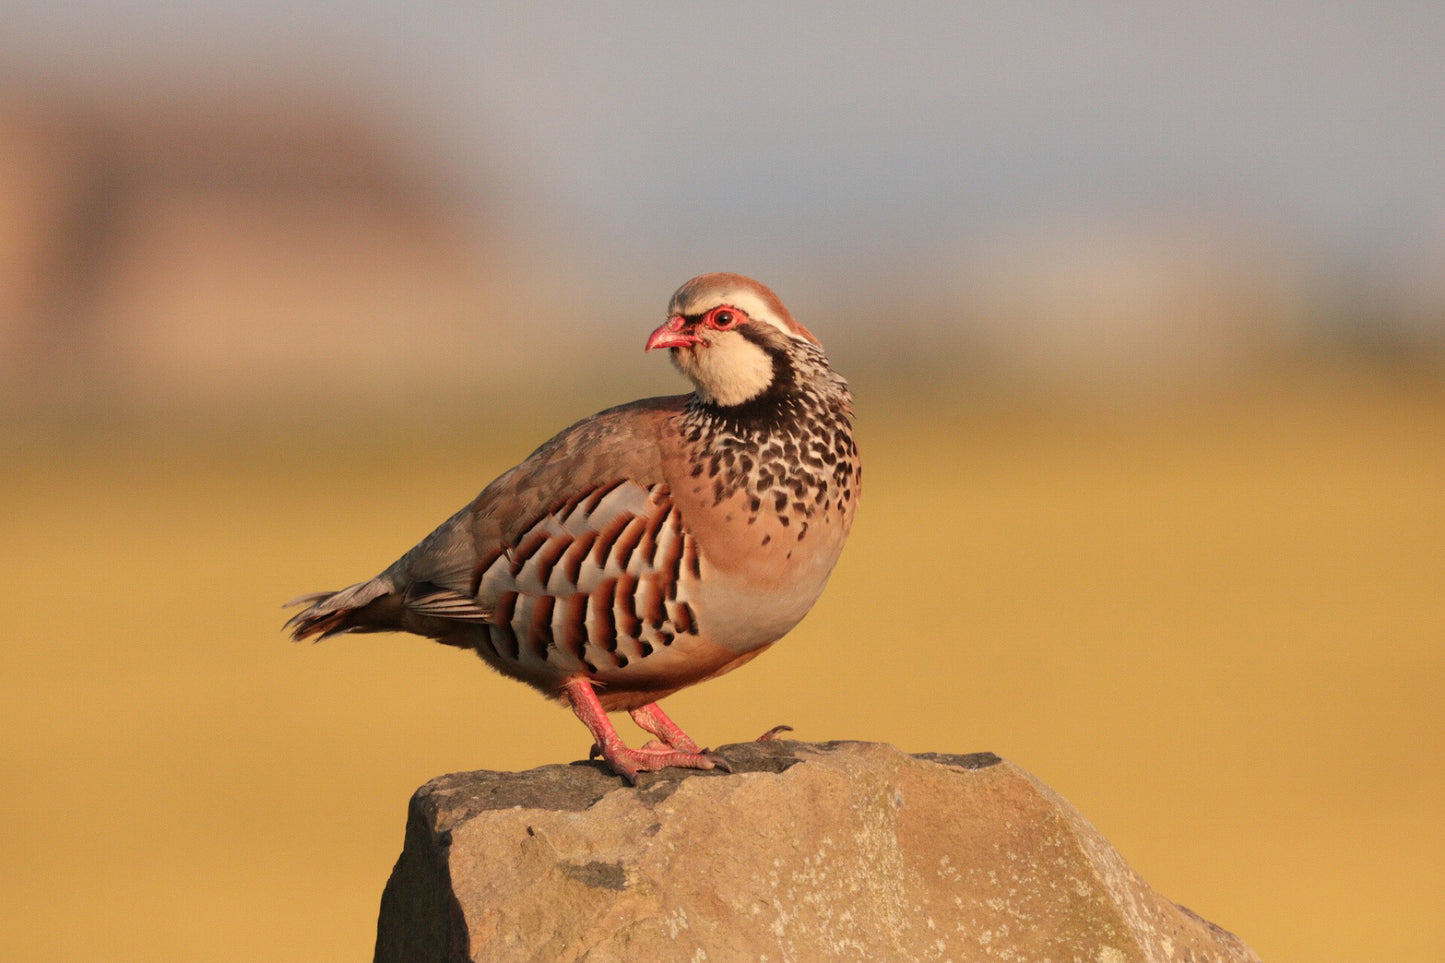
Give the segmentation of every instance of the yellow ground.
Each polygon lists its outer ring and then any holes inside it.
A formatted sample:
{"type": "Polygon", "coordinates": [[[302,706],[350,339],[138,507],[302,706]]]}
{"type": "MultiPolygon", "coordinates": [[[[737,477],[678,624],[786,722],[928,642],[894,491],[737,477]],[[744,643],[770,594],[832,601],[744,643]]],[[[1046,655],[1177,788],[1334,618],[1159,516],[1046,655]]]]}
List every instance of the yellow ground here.
{"type": "MultiPolygon", "coordinates": [[[[739,741],[785,721],[803,738],[887,740],[912,751],[999,751],[1073,800],[1160,891],[1240,934],[1269,962],[1445,959],[1445,422],[1445,386],[1352,376],[1293,378],[1205,403],[1101,414],[992,407],[969,414],[862,405],[866,490],[855,535],[825,600],[792,637],[746,669],[668,701],[674,716],[703,742],[739,741]]],[[[503,442],[336,445],[319,452],[210,438],[194,444],[89,440],[10,450],[0,468],[4,633],[0,666],[0,959],[352,961],[369,957],[380,891],[400,846],[408,794],[432,775],[468,768],[520,768],[577,758],[587,745],[581,725],[463,653],[400,636],[351,637],[299,648],[282,640],[280,601],[374,573],[557,424],[509,429],[503,442]]]]}

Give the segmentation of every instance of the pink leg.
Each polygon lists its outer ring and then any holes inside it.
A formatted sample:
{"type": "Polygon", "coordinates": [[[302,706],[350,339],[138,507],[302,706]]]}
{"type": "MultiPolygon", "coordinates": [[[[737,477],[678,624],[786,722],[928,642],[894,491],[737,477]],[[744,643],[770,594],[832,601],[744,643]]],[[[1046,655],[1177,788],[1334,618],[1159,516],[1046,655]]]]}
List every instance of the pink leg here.
{"type": "Polygon", "coordinates": [[[699,753],[704,751],[667,716],[655,702],[630,711],[630,715],[640,728],[658,738],[670,748],[689,753],[699,753]]]}
{"type": "MultiPolygon", "coordinates": [[[[658,746],[630,749],[623,743],[602,707],[590,682],[579,677],[566,682],[565,690],[573,711],[589,730],[603,759],[612,770],[630,783],[636,783],[638,773],[642,771],[654,771],[672,766],[699,769],[728,768],[725,760],[697,751],[683,751],[667,746],[658,746]]],[[[668,720],[668,724],[681,735],[680,730],[668,720]]]]}

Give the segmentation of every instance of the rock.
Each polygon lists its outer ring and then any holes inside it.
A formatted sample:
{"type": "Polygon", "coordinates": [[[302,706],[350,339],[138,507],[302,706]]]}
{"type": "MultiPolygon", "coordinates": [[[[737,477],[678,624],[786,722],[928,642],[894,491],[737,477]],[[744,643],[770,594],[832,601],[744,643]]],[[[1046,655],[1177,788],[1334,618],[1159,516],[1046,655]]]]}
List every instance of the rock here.
{"type": "Polygon", "coordinates": [[[634,789],[596,764],[553,765],[521,773],[479,772],[441,776],[418,790],[411,802],[404,849],[382,896],[375,960],[380,961],[889,961],[1256,961],[1242,940],[1155,893],[1073,807],[1027,773],[993,755],[906,754],[888,745],[851,742],[816,744],[781,741],[722,747],[735,773],[672,770],[645,775],[634,789]]]}

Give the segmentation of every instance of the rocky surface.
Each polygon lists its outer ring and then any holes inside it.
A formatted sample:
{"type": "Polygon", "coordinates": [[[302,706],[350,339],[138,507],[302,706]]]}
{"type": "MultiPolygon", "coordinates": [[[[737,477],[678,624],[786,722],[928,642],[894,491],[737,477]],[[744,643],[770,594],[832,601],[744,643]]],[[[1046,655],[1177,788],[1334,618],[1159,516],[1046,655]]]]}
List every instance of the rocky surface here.
{"type": "Polygon", "coordinates": [[[382,899],[376,951],[377,961],[956,961],[987,960],[1116,963],[1131,961],[1258,961],[1242,940],[1157,894],[1072,806],[1027,773],[993,755],[909,755],[881,744],[772,742],[722,747],[735,773],[672,771],[645,775],[634,789],[595,764],[554,765],[522,773],[480,772],[442,776],[418,790],[411,802],[405,844],[382,899]]]}

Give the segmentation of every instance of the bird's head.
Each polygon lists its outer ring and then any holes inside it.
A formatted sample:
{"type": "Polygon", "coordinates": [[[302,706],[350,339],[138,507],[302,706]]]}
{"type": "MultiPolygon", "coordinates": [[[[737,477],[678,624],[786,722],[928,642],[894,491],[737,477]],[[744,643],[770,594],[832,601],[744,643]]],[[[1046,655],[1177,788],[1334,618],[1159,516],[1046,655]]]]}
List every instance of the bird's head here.
{"type": "Polygon", "coordinates": [[[667,309],[668,319],[649,336],[645,349],[668,348],[675,366],[693,383],[704,400],[727,408],[761,397],[789,368],[788,355],[803,343],[819,346],[817,339],[793,318],[777,296],[767,286],[741,275],[714,272],[693,278],[675,292],[667,309]]]}

